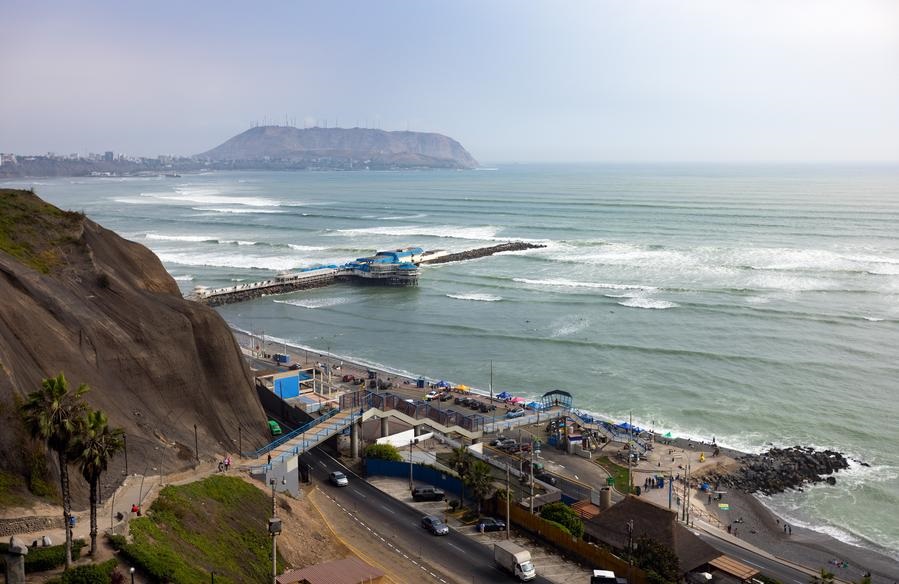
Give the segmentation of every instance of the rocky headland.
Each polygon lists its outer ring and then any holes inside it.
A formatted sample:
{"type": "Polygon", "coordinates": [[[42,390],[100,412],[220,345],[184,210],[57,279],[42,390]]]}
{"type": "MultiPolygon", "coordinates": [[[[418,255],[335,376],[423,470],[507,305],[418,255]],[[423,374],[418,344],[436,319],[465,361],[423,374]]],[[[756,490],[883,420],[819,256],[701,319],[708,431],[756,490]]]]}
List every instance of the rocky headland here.
{"type": "Polygon", "coordinates": [[[747,454],[736,458],[741,463],[735,471],[728,473],[713,473],[705,475],[704,479],[710,483],[740,490],[749,494],[761,492],[766,495],[781,493],[792,489],[801,490],[804,485],[825,482],[833,486],[837,480],[832,474],[849,467],[849,461],[843,454],[830,450],[817,450],[810,447],[795,446],[790,448],[774,448],[757,455],[747,454]]]}
{"type": "Polygon", "coordinates": [[[257,126],[249,129],[210,150],[194,156],[198,160],[219,165],[227,163],[236,168],[260,167],[267,168],[345,168],[349,169],[412,168],[441,168],[466,169],[478,167],[478,163],[459,142],[449,137],[435,133],[400,131],[388,131],[360,128],[326,128],[316,127],[303,129],[287,126],[257,126]]]}

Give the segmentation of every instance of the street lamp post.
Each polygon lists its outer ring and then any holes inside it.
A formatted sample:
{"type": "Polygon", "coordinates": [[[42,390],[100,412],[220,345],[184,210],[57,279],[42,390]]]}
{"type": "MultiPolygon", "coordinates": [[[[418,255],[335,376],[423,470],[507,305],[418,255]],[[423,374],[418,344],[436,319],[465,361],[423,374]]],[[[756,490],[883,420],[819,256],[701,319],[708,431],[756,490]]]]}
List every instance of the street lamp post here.
{"type": "Polygon", "coordinates": [[[134,584],[134,578],[135,568],[133,567],[132,566],[129,570],[131,580],[131,584],[134,584]]]}
{"type": "Polygon", "coordinates": [[[413,448],[414,438],[410,438],[409,449],[409,485],[410,493],[414,490],[413,479],[413,448]]]}
{"type": "MultiPolygon", "coordinates": [[[[275,494],[275,478],[270,478],[270,483],[272,495],[272,516],[269,522],[269,533],[271,534],[273,543],[272,552],[272,580],[273,584],[277,584],[277,537],[281,532],[282,529],[281,520],[277,518],[275,494]]],[[[281,482],[282,486],[286,484],[286,478],[282,477],[281,482]]]]}

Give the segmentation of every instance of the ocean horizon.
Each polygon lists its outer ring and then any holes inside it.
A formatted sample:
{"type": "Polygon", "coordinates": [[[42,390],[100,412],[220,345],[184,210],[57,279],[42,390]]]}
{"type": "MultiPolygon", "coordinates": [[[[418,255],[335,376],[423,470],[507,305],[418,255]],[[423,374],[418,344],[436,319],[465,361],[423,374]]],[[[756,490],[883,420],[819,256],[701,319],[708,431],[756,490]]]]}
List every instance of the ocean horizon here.
{"type": "Polygon", "coordinates": [[[33,187],[40,196],[62,208],[83,211],[96,222],[154,250],[186,294],[198,285],[217,287],[264,279],[281,271],[346,261],[379,250],[411,245],[454,251],[522,239],[547,246],[464,262],[423,267],[417,288],[356,287],[345,283],[217,308],[230,325],[294,345],[314,347],[410,376],[423,375],[487,389],[492,360],[495,389],[533,398],[552,388],[572,392],[576,407],[619,421],[632,417],[636,425],[750,452],[797,444],[839,450],[855,461],[833,486],[823,484],[761,500],[788,521],[899,558],[899,526],[885,510],[899,508],[899,441],[896,349],[899,337],[899,166],[890,164],[492,164],[482,171],[286,172],[213,172],[170,177],[55,178],[2,181],[5,186],[33,187]]]}

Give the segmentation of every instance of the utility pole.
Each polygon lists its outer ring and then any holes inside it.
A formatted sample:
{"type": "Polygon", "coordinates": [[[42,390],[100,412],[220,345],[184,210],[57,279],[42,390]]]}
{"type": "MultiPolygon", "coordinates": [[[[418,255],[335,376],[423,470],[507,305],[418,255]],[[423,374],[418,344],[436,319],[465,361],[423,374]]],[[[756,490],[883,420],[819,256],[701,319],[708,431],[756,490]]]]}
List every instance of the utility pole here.
{"type": "Polygon", "coordinates": [[[506,464],[507,469],[506,478],[507,487],[506,506],[506,539],[508,540],[511,538],[510,533],[510,502],[512,495],[510,484],[510,467],[508,461],[506,464]]]}
{"type": "Polygon", "coordinates": [[[128,466],[127,443],[127,436],[128,435],[124,434],[122,435],[124,448],[125,468],[125,474],[127,477],[128,473],[128,466]]]}
{"type": "Polygon", "coordinates": [[[490,381],[489,385],[490,391],[490,397],[491,407],[493,407],[492,414],[493,412],[493,418],[492,431],[496,433],[496,410],[494,402],[493,389],[493,362],[491,359],[490,364],[490,381]]]}
{"type": "Polygon", "coordinates": [[[529,472],[530,476],[530,512],[533,516],[534,510],[534,458],[536,447],[535,442],[532,436],[531,452],[531,456],[529,472]]]}
{"type": "Polygon", "coordinates": [[[194,424],[195,438],[195,458],[197,463],[199,464],[200,460],[199,456],[198,443],[198,437],[197,424],[194,424]]]}

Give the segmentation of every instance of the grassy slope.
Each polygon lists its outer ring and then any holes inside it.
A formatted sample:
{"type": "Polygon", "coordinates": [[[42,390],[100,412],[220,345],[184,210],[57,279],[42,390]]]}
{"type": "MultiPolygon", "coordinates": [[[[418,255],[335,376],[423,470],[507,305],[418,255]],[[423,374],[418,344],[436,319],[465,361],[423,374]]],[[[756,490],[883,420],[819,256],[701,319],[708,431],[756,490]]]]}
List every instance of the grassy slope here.
{"type": "Polygon", "coordinates": [[[76,242],[80,233],[80,227],[83,217],[80,213],[67,212],[42,201],[29,191],[10,189],[0,189],[0,251],[6,252],[26,265],[47,274],[63,261],[61,248],[76,242]]]}
{"type": "Polygon", "coordinates": [[[594,462],[609,472],[614,479],[614,487],[621,493],[626,493],[629,491],[628,482],[628,469],[611,461],[609,458],[604,456],[594,460],[594,462]]]}
{"type": "Polygon", "coordinates": [[[204,480],[181,486],[166,486],[152,506],[148,515],[131,521],[130,527],[133,543],[126,546],[126,553],[147,571],[175,582],[204,584],[210,581],[210,574],[214,569],[217,583],[271,582],[271,539],[268,533],[268,519],[271,515],[271,500],[264,492],[238,478],[216,475],[204,480]]]}

